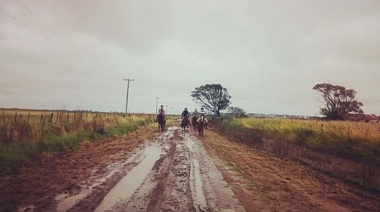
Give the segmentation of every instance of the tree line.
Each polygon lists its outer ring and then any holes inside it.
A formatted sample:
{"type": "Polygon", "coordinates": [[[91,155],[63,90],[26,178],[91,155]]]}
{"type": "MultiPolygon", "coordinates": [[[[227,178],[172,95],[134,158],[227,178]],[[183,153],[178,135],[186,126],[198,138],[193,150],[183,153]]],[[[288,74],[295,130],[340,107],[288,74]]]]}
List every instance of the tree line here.
{"type": "MultiPolygon", "coordinates": [[[[351,113],[363,114],[363,110],[361,108],[364,104],[356,99],[356,91],[352,89],[348,89],[343,86],[338,85],[334,85],[327,83],[320,83],[322,84],[317,84],[312,88],[320,93],[323,100],[320,102],[324,105],[320,109],[320,114],[331,120],[342,120],[346,114],[351,113]]],[[[245,116],[245,112],[242,108],[238,107],[234,107],[230,106],[231,102],[231,97],[228,92],[228,90],[219,84],[206,84],[195,88],[195,90],[191,92],[191,96],[194,102],[200,105],[210,112],[213,112],[219,116],[220,116],[220,110],[228,109],[228,112],[233,114],[238,117],[245,116]]]]}

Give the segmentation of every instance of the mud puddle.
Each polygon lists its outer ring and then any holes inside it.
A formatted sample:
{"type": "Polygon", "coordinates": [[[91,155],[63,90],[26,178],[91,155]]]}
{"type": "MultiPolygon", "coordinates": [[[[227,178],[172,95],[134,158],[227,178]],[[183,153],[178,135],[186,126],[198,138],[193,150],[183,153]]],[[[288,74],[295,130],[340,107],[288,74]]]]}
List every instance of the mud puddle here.
{"type": "Polygon", "coordinates": [[[111,210],[113,206],[117,204],[118,202],[128,200],[139,187],[142,183],[146,177],[156,161],[160,158],[161,152],[161,147],[155,146],[149,146],[144,151],[145,158],[124,177],[116,184],[113,188],[104,198],[100,205],[96,209],[95,211],[98,212],[109,210],[111,210]]]}

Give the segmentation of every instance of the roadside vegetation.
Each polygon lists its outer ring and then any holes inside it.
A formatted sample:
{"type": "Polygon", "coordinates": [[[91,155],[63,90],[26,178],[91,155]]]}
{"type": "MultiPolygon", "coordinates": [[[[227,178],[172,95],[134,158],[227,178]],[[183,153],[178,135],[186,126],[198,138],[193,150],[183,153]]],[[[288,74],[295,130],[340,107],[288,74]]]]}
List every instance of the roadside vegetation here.
{"type": "Polygon", "coordinates": [[[145,126],[154,123],[154,115],[137,114],[127,115],[120,113],[108,113],[77,111],[41,111],[19,110],[12,110],[2,109],[0,112],[0,169],[7,169],[18,166],[23,161],[37,155],[48,152],[56,152],[63,151],[67,149],[77,149],[80,143],[84,141],[92,142],[101,139],[124,134],[129,131],[134,130],[141,126],[145,126]]]}
{"type": "Polygon", "coordinates": [[[346,180],[368,188],[372,188],[380,190],[380,181],[379,177],[380,171],[380,127],[378,123],[371,123],[340,121],[329,121],[282,119],[258,118],[235,118],[226,116],[215,123],[218,131],[237,140],[257,149],[264,150],[273,154],[279,158],[286,159],[290,159],[312,167],[326,174],[346,180]],[[338,157],[345,160],[344,165],[336,163],[338,157]]]}

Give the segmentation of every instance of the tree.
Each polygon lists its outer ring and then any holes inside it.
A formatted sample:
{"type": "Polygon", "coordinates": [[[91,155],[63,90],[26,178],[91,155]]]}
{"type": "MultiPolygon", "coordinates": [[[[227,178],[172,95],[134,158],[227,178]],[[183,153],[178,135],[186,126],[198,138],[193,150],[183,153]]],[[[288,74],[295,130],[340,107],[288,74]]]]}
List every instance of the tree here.
{"type": "Polygon", "coordinates": [[[230,113],[234,115],[236,117],[244,117],[246,116],[246,112],[241,108],[237,107],[228,107],[228,113],[230,113]]]}
{"type": "Polygon", "coordinates": [[[196,88],[192,92],[191,97],[193,97],[193,101],[202,106],[207,110],[210,111],[216,112],[219,117],[220,113],[219,111],[225,109],[231,104],[230,100],[231,96],[228,93],[227,89],[222,87],[220,84],[207,84],[196,88]]]}
{"type": "Polygon", "coordinates": [[[352,89],[346,89],[345,87],[337,85],[333,85],[326,83],[321,83],[323,84],[318,84],[313,87],[314,90],[321,92],[324,103],[324,108],[321,108],[320,113],[325,116],[329,119],[337,120],[342,119],[344,115],[351,112],[363,114],[363,110],[360,108],[363,104],[355,99],[356,91],[352,89]]]}

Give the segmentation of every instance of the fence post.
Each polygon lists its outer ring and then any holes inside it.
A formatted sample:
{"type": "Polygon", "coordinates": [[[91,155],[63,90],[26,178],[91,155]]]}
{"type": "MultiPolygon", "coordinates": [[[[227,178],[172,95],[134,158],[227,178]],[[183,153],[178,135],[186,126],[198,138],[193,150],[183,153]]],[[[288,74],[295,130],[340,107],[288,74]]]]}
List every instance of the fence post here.
{"type": "Polygon", "coordinates": [[[53,118],[53,114],[54,114],[52,111],[49,121],[49,123],[52,123],[53,118]]]}
{"type": "Polygon", "coordinates": [[[14,122],[17,122],[17,112],[15,112],[14,122]]]}
{"type": "Polygon", "coordinates": [[[5,115],[5,109],[3,107],[2,111],[3,119],[3,124],[5,124],[5,118],[6,120],[5,115]]]}

